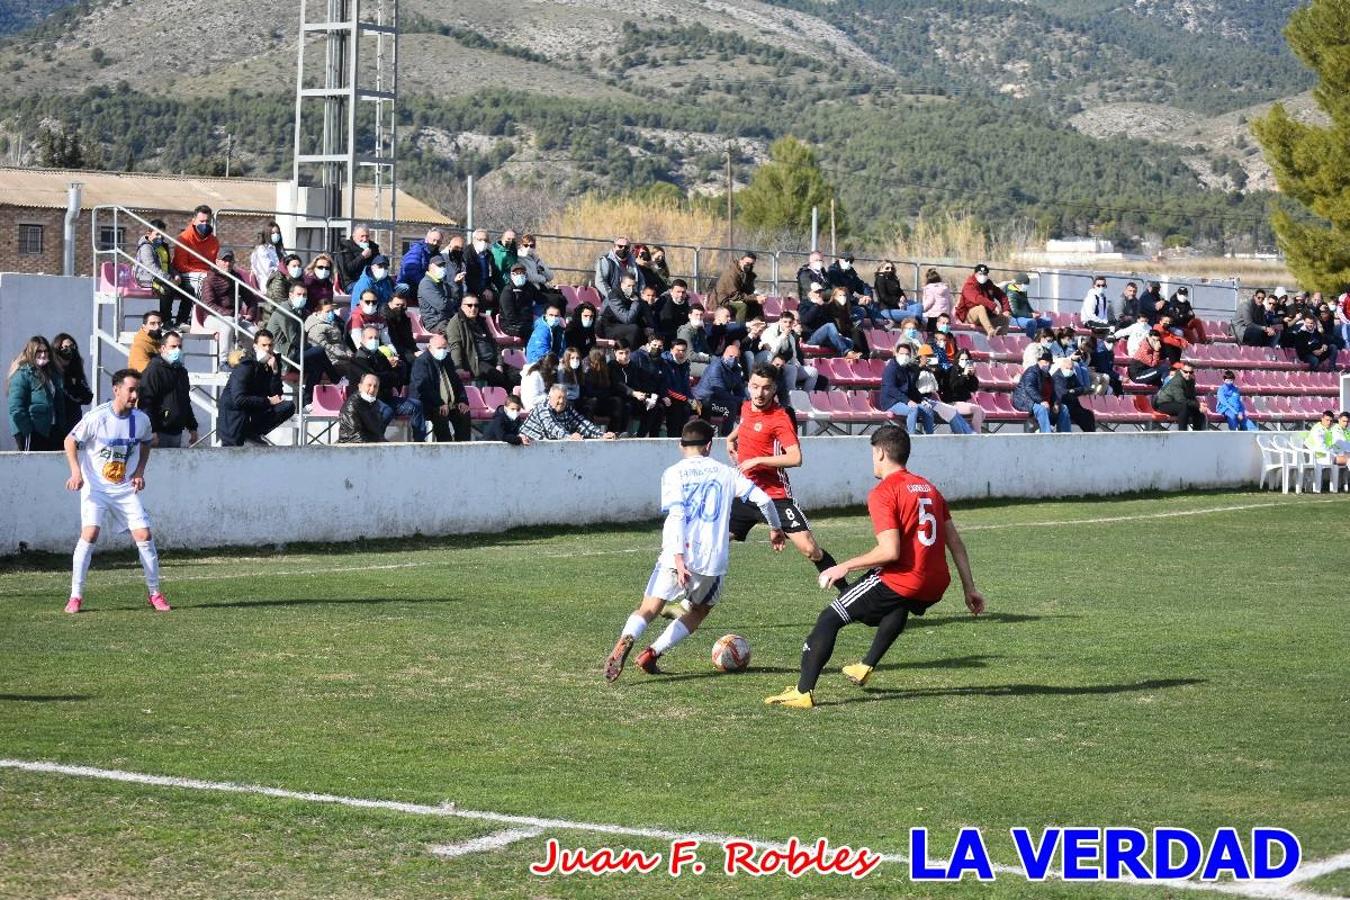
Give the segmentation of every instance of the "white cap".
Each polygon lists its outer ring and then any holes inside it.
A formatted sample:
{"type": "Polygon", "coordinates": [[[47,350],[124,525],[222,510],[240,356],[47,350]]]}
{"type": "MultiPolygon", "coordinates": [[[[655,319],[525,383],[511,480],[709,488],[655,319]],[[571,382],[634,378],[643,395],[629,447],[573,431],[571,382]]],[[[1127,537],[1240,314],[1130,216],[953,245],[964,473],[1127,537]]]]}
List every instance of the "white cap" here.
{"type": "Polygon", "coordinates": [[[1287,290],[1282,286],[1275,288],[1274,292],[1274,296],[1279,297],[1283,296],[1287,296],[1287,290]]]}

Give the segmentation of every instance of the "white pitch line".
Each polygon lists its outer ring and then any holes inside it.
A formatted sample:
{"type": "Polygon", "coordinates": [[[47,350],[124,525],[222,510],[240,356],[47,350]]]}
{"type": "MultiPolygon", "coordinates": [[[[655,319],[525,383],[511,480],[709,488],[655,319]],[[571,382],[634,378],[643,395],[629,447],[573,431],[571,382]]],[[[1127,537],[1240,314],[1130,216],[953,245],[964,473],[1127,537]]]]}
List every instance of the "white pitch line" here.
{"type": "MultiPolygon", "coordinates": [[[[517,815],[459,808],[451,804],[433,805],[297,791],[244,783],[211,781],[37,761],[0,759],[0,768],[152,786],[260,796],[362,809],[375,809],[415,815],[457,818],[516,826],[475,840],[430,848],[439,855],[451,857],[493,849],[549,831],[579,831],[662,841],[695,840],[702,844],[725,844],[732,841],[744,841],[759,850],[786,848],[784,843],[712,833],[680,832],[667,829],[628,826],[517,815]]],[[[1294,884],[1350,866],[1350,851],[1303,866],[1286,879],[1263,883],[1208,883],[1195,881],[1122,879],[1116,882],[1092,882],[1219,892],[1269,900],[1328,900],[1327,896],[1299,890],[1294,884]]],[[[883,862],[905,864],[909,857],[896,853],[878,854],[883,862]]],[[[1023,875],[1021,868],[993,863],[994,873],[1023,875]]]]}
{"type": "Polygon", "coordinates": [[[485,836],[453,844],[441,845],[433,845],[428,848],[432,854],[444,859],[451,859],[475,853],[496,851],[517,842],[536,837],[544,833],[541,828],[527,828],[507,829],[495,832],[485,836]]]}

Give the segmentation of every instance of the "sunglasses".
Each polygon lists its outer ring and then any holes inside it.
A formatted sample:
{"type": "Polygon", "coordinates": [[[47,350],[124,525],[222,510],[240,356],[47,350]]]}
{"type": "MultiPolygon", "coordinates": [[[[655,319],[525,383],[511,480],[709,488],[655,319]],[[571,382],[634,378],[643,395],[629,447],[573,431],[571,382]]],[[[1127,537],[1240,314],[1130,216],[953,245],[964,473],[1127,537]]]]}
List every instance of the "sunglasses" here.
{"type": "Polygon", "coordinates": [[[523,248],[535,248],[537,244],[531,243],[527,243],[522,245],[523,248]]]}
{"type": "Polygon", "coordinates": [[[462,303],[460,308],[465,308],[476,309],[479,305],[475,303],[462,303]]]}

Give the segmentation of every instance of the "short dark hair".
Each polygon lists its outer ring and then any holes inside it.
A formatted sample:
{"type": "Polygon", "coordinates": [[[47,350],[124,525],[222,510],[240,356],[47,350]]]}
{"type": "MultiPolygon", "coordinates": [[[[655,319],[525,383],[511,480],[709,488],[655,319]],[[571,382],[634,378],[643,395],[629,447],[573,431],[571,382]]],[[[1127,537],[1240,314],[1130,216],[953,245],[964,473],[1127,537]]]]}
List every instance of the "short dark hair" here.
{"type": "Polygon", "coordinates": [[[1335,412],[1331,410],[1324,410],[1321,415],[1325,417],[1336,418],[1335,412]]]}
{"type": "Polygon", "coordinates": [[[1225,379],[1236,379],[1235,373],[1230,369],[1225,369],[1222,376],[1225,379]]]}
{"type": "Polygon", "coordinates": [[[688,347],[688,343],[685,339],[676,337],[671,343],[671,349],[672,349],[678,346],[688,347]]]}
{"type": "Polygon", "coordinates": [[[766,363],[761,363],[754,366],[751,372],[752,377],[757,376],[772,381],[776,382],[779,374],[777,370],[772,366],[766,363]]]}
{"type": "Polygon", "coordinates": [[[680,287],[685,289],[689,288],[685,280],[677,278],[671,282],[670,287],[672,288],[676,287],[680,287]]]}
{"type": "Polygon", "coordinates": [[[503,405],[514,405],[518,407],[522,407],[523,403],[519,396],[512,394],[513,395],[508,395],[503,405]]]}
{"type": "Polygon", "coordinates": [[[909,458],[911,450],[911,437],[905,429],[895,425],[888,425],[882,426],[872,434],[870,441],[872,447],[881,449],[886,459],[899,465],[905,465],[909,458]]]}
{"type": "Polygon", "coordinates": [[[204,213],[208,215],[208,216],[213,215],[213,211],[211,207],[205,204],[197,206],[194,210],[194,215],[204,213]]]}
{"type": "Polygon", "coordinates": [[[121,385],[123,381],[129,378],[140,380],[142,376],[140,371],[132,368],[123,368],[115,372],[112,376],[111,383],[114,388],[121,385]]]}
{"type": "Polygon", "coordinates": [[[260,328],[253,335],[255,344],[260,337],[267,337],[268,339],[275,340],[274,334],[268,328],[260,328]]]}
{"type": "Polygon", "coordinates": [[[157,310],[149,310],[142,315],[142,324],[148,324],[149,319],[152,317],[159,317],[163,322],[164,316],[157,310]]]}
{"type": "Polygon", "coordinates": [[[565,307],[564,303],[560,302],[551,302],[546,305],[545,310],[546,314],[550,310],[555,310],[561,313],[564,311],[565,307]]]}
{"type": "Polygon", "coordinates": [[[149,220],[149,225],[153,228],[162,232],[168,228],[167,224],[162,218],[154,218],[149,220]]]}
{"type": "Polygon", "coordinates": [[[757,260],[757,256],[754,252],[750,251],[744,251],[739,258],[745,259],[747,258],[753,261],[757,260]]]}
{"type": "Polygon", "coordinates": [[[176,338],[182,341],[182,336],[179,331],[171,330],[162,334],[161,338],[162,342],[166,342],[172,338],[176,338]]]}
{"type": "Polygon", "coordinates": [[[694,418],[687,422],[682,429],[681,438],[681,444],[685,446],[704,446],[712,442],[716,433],[714,427],[704,419],[694,418]]]}
{"type": "Polygon", "coordinates": [[[780,317],[780,321],[783,319],[792,319],[794,322],[796,319],[796,314],[794,311],[785,309],[781,312],[780,317]]]}

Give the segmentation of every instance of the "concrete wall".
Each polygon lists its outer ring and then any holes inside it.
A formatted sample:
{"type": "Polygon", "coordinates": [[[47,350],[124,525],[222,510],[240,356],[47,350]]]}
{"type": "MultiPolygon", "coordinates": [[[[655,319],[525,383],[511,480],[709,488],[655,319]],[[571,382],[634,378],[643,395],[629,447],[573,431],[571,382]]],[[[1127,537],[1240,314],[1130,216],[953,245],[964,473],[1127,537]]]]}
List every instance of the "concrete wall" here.
{"type": "MultiPolygon", "coordinates": [[[[0,273],[0,360],[1,372],[7,377],[10,365],[33,335],[42,335],[50,341],[59,333],[66,332],[74,336],[85,362],[86,375],[93,376],[89,343],[92,327],[93,279],[0,273]]],[[[0,450],[13,450],[15,446],[6,414],[0,440],[0,450]]],[[[0,469],[0,480],[8,476],[0,469]]],[[[9,383],[5,378],[6,397],[9,383]]]]}
{"type": "MultiPolygon", "coordinates": [[[[650,520],[658,516],[659,471],[678,457],[677,446],[667,440],[628,440],[611,443],[554,443],[516,449],[503,444],[350,446],[214,449],[155,453],[149,465],[145,498],[161,546],[198,548],[317,541],[348,542],[366,537],[495,532],[518,526],[650,520]],[[261,492],[269,496],[266,513],[259,512],[261,492]]],[[[941,436],[916,439],[911,468],[932,479],[949,498],[1006,497],[1040,498],[1133,491],[1252,486],[1259,475],[1259,452],[1252,434],[1159,432],[1124,434],[941,436]]],[[[20,549],[68,551],[79,527],[77,499],[63,488],[68,471],[62,455],[0,453],[0,555],[20,549]]],[[[866,437],[819,437],[804,439],[805,467],[793,473],[794,489],[807,511],[860,503],[874,483],[866,437]]]]}

